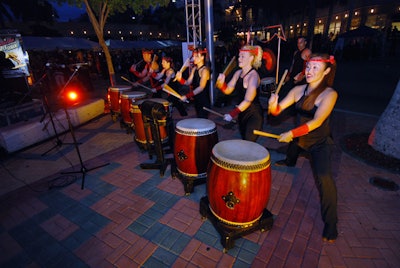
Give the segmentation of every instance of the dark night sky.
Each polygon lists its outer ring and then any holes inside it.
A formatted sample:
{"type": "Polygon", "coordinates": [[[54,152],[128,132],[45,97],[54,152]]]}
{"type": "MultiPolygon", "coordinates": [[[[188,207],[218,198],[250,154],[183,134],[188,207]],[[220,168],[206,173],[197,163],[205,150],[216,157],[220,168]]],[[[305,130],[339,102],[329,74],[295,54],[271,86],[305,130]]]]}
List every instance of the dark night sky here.
{"type": "Polygon", "coordinates": [[[82,13],[86,13],[85,8],[82,8],[80,9],[76,7],[72,6],[70,6],[67,4],[66,3],[61,6],[60,6],[56,3],[52,3],[54,7],[57,11],[59,16],[59,21],[64,22],[69,21],[69,19],[74,19],[80,17],[80,16],[82,13]]]}

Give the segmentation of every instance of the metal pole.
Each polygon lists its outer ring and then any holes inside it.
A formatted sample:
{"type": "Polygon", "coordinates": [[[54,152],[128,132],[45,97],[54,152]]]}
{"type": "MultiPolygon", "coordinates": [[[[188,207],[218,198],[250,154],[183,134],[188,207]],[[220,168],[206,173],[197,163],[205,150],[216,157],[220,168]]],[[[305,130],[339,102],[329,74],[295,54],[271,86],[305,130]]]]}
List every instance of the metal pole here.
{"type": "Polygon", "coordinates": [[[276,75],[276,84],[278,84],[279,78],[279,71],[280,65],[279,67],[280,63],[279,65],[280,61],[280,55],[281,41],[280,34],[278,37],[278,55],[277,60],[276,75]]]}
{"type": "Polygon", "coordinates": [[[213,105],[214,103],[214,95],[215,97],[214,90],[214,75],[215,67],[214,52],[213,31],[214,33],[213,20],[213,1],[211,0],[205,0],[205,13],[206,39],[207,49],[209,53],[211,69],[210,80],[210,100],[213,105]]]}

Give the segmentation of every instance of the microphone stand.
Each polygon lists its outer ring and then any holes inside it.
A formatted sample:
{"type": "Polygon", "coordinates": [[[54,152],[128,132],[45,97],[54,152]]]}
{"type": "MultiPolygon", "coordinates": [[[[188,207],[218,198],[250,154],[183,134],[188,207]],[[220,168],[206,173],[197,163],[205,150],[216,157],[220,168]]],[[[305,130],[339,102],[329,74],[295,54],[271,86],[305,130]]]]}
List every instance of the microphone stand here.
{"type": "MultiPolygon", "coordinates": [[[[59,135],[56,129],[52,113],[49,106],[47,97],[42,91],[43,99],[46,109],[46,114],[44,114],[40,121],[42,123],[47,113],[48,114],[49,114],[50,121],[52,125],[53,130],[55,134],[56,140],[56,144],[41,155],[42,156],[44,156],[55,148],[60,147],[65,144],[71,145],[74,143],[64,143],[59,137],[59,135]]],[[[71,75],[58,95],[57,98],[59,98],[59,97],[73,78],[77,72],[79,68],[75,68],[74,72],[71,75]]],[[[43,78],[48,75],[44,74],[40,80],[38,82],[43,79],[43,78]]]]}
{"type": "Polygon", "coordinates": [[[81,189],[84,189],[85,178],[87,173],[93,170],[109,165],[109,163],[105,163],[105,164],[90,168],[86,168],[83,162],[76,137],[75,135],[73,126],[71,122],[69,114],[67,110],[66,104],[64,102],[64,109],[67,119],[69,127],[73,140],[80,164],[80,171],[63,172],[60,174],[72,174],[81,173],[82,175],[82,180],[81,189]]]}

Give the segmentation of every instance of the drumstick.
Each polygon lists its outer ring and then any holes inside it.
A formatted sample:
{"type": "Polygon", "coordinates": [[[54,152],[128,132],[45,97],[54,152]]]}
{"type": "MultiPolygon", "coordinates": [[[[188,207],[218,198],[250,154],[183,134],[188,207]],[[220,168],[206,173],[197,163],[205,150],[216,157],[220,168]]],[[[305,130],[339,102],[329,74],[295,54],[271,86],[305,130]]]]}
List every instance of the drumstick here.
{"type": "Polygon", "coordinates": [[[152,89],[148,87],[143,85],[144,84],[138,83],[137,85],[153,93],[152,89]]]}
{"type": "MultiPolygon", "coordinates": [[[[234,56],[230,61],[224,70],[223,73],[225,77],[236,67],[236,56],[234,56]]],[[[216,83],[216,88],[217,86],[217,81],[216,83]]]]}
{"type": "Polygon", "coordinates": [[[164,87],[168,92],[177,96],[180,98],[182,96],[168,85],[166,84],[165,83],[164,87]]]}
{"type": "Polygon", "coordinates": [[[121,80],[122,79],[126,81],[132,85],[136,84],[135,83],[126,78],[127,77],[121,76],[121,80]]]}
{"type": "Polygon", "coordinates": [[[223,72],[223,73],[226,77],[236,66],[236,56],[232,57],[232,58],[226,67],[223,72]]]}
{"type": "Polygon", "coordinates": [[[276,95],[278,95],[281,88],[288,73],[288,70],[286,69],[283,74],[278,86],[278,87],[275,92],[276,95]]]}
{"type": "MultiPolygon", "coordinates": [[[[183,97],[179,94],[177,92],[167,85],[164,85],[162,89],[165,92],[181,100],[181,97],[183,97]]],[[[187,100],[184,102],[189,103],[189,101],[187,100]]]]}
{"type": "MultiPolygon", "coordinates": [[[[224,115],[213,110],[206,107],[203,107],[203,109],[211,113],[221,117],[224,118],[224,115]]],[[[236,123],[236,120],[232,119],[231,121],[232,123],[236,123]]]]}
{"type": "Polygon", "coordinates": [[[144,84],[139,83],[135,83],[126,78],[127,77],[121,76],[121,80],[122,79],[130,83],[131,85],[136,86],[140,86],[149,91],[153,93],[152,89],[148,87],[143,85],[144,84]]]}
{"type": "Polygon", "coordinates": [[[267,137],[279,139],[280,136],[279,135],[270,133],[264,132],[257,130],[253,130],[253,134],[267,137]]]}
{"type": "MultiPolygon", "coordinates": [[[[187,67],[188,62],[189,64],[190,58],[191,57],[187,58],[179,71],[181,73],[185,71],[188,66],[187,67]]],[[[177,80],[176,76],[173,81],[175,82],[177,80]]]]}

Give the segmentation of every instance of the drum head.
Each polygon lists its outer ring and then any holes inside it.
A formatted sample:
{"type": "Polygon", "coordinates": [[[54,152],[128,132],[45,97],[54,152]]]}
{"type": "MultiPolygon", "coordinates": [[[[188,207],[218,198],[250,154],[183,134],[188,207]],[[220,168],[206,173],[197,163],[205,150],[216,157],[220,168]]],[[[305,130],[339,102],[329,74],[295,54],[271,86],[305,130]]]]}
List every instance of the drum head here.
{"type": "Polygon", "coordinates": [[[266,78],[262,78],[260,82],[262,84],[260,85],[265,85],[274,84],[275,82],[275,78],[273,77],[264,77],[266,78]]]}
{"type": "Polygon", "coordinates": [[[121,94],[121,98],[128,99],[142,99],[146,97],[146,93],[145,92],[137,91],[125,91],[125,92],[121,94]]]}
{"type": "Polygon", "coordinates": [[[163,106],[168,106],[169,103],[168,100],[161,98],[149,98],[151,99],[147,99],[147,101],[151,101],[159,103],[165,105],[163,106]]]}
{"type": "Polygon", "coordinates": [[[196,136],[207,135],[216,131],[216,124],[212,121],[207,119],[199,118],[191,118],[189,119],[185,119],[180,121],[176,123],[176,132],[187,136],[196,136]]]}
{"type": "Polygon", "coordinates": [[[218,143],[213,147],[212,152],[212,161],[217,164],[227,169],[242,171],[253,171],[253,172],[261,170],[268,166],[269,166],[270,155],[267,149],[257,143],[245,140],[240,140],[230,140],[222,141],[218,143]]]}
{"type": "Polygon", "coordinates": [[[115,85],[117,86],[109,87],[109,90],[113,92],[126,91],[131,90],[132,87],[131,86],[119,85],[115,85]]]}

